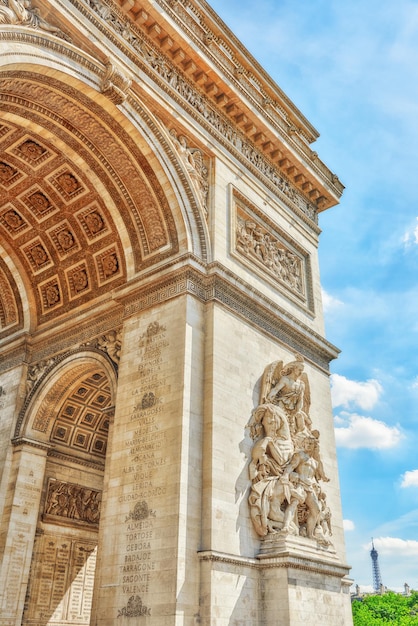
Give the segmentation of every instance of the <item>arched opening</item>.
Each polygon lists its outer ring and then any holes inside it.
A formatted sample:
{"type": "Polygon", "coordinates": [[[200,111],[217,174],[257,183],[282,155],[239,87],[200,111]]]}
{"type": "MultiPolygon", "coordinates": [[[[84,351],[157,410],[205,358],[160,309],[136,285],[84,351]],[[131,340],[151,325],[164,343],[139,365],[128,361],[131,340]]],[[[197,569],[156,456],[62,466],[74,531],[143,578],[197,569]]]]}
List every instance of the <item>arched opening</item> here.
{"type": "Polygon", "coordinates": [[[33,437],[38,427],[38,440],[47,447],[45,466],[22,625],[73,624],[86,626],[90,623],[106,454],[108,443],[109,427],[114,408],[115,377],[110,366],[103,357],[93,358],[82,355],[71,368],[71,359],[49,374],[49,391],[34,399],[27,426],[23,431],[33,437]],[[55,403],[48,402],[48,396],[58,398],[55,403]],[[43,406],[48,406],[46,414],[41,410],[43,406]],[[41,421],[46,428],[39,429],[41,421]],[[66,391],[61,395],[64,384],[66,391]]]}

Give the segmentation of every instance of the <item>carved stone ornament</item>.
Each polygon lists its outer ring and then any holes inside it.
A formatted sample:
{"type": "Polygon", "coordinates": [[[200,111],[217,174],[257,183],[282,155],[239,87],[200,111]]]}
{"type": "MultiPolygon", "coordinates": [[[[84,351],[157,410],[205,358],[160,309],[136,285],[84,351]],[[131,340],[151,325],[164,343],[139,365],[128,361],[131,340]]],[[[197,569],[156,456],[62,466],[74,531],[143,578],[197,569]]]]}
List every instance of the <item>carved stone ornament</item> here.
{"type": "Polygon", "coordinates": [[[205,213],[206,219],[208,214],[207,205],[209,185],[208,180],[208,168],[205,163],[202,152],[197,148],[191,148],[188,144],[186,137],[183,135],[178,135],[173,128],[170,132],[171,137],[182,162],[186,169],[192,180],[205,213]]]}
{"type": "Polygon", "coordinates": [[[129,520],[140,521],[144,520],[150,517],[156,517],[156,514],[154,510],[149,509],[148,503],[145,501],[139,501],[135,506],[133,510],[126,517],[125,521],[128,522],[129,520]]]}
{"type": "Polygon", "coordinates": [[[41,17],[39,9],[32,6],[31,0],[0,0],[0,24],[24,26],[45,31],[50,34],[55,35],[67,41],[72,41],[67,35],[58,28],[49,23],[41,17]]]}
{"type": "Polygon", "coordinates": [[[63,482],[58,480],[50,479],[49,481],[46,501],[45,506],[45,514],[79,521],[94,525],[98,525],[100,517],[101,492],[74,484],[63,482]]]}
{"type": "Polygon", "coordinates": [[[91,341],[82,345],[91,346],[99,349],[107,353],[111,360],[118,366],[120,360],[121,346],[121,334],[120,330],[112,330],[107,333],[91,341]]]}
{"type": "Polygon", "coordinates": [[[123,37],[127,44],[131,45],[147,68],[158,75],[168,89],[173,90],[200,115],[203,123],[219,133],[230,149],[234,148],[237,154],[261,174],[268,179],[271,185],[285,196],[303,212],[310,221],[317,222],[317,211],[315,205],[300,193],[294,187],[279,171],[277,167],[258,150],[252,142],[248,141],[234,125],[215,108],[207,97],[196,90],[191,81],[180,72],[168,58],[151,44],[140,30],[122,18],[101,0],[87,0],[90,7],[116,32],[123,37]]]}
{"type": "Polygon", "coordinates": [[[287,248],[274,236],[251,219],[243,219],[237,216],[236,241],[236,249],[247,258],[254,259],[276,278],[288,286],[293,291],[300,295],[304,295],[304,287],[302,273],[302,260],[287,248]]]}
{"type": "Polygon", "coordinates": [[[132,80],[123,75],[121,71],[114,66],[109,60],[106,66],[106,71],[103,77],[101,87],[101,92],[108,97],[113,102],[118,105],[122,104],[126,100],[128,92],[132,84],[132,80]]]}
{"type": "Polygon", "coordinates": [[[276,361],[266,367],[263,374],[260,393],[260,403],[254,410],[248,425],[251,437],[254,441],[249,468],[249,474],[252,484],[249,499],[250,515],[256,532],[262,537],[294,535],[312,539],[325,548],[331,545],[331,513],[326,501],[326,496],[320,483],[329,481],[324,472],[319,445],[319,431],[312,428],[312,421],[309,415],[310,403],[309,381],[304,369],[303,357],[296,355],[295,360],[284,365],[282,361],[276,361]]]}
{"type": "Polygon", "coordinates": [[[132,617],[151,616],[151,608],[146,607],[143,603],[141,597],[138,595],[132,595],[128,600],[127,605],[118,611],[117,617],[132,617]]]}
{"type": "Polygon", "coordinates": [[[51,358],[42,360],[28,367],[26,385],[26,395],[29,395],[32,390],[43,375],[55,362],[57,358],[51,358]]]}

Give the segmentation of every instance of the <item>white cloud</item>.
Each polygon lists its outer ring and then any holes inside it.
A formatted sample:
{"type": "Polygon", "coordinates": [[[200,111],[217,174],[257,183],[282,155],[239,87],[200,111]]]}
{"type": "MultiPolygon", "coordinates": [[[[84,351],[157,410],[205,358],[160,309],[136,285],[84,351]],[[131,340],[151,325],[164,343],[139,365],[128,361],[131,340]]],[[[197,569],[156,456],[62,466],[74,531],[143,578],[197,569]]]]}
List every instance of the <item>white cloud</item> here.
{"type": "Polygon", "coordinates": [[[391,427],[381,421],[368,417],[355,414],[342,415],[336,419],[336,424],[341,424],[343,419],[345,426],[336,426],[335,431],[337,446],[353,449],[365,448],[372,449],[389,449],[397,446],[402,438],[402,432],[396,427],[391,427]]]}
{"type": "Polygon", "coordinates": [[[332,403],[334,407],[341,406],[348,408],[355,405],[365,410],[369,410],[373,408],[378,401],[383,389],[378,380],[370,379],[365,382],[361,382],[348,379],[344,376],[337,374],[331,374],[331,389],[332,403]]]}
{"type": "Polygon", "coordinates": [[[344,519],[343,522],[343,527],[345,531],[352,531],[355,529],[355,525],[353,521],[352,520],[344,519]]]}
{"type": "Polygon", "coordinates": [[[418,469],[416,470],[406,471],[403,476],[402,479],[401,487],[418,487],[418,469]]]}
{"type": "MultiPolygon", "coordinates": [[[[373,542],[376,549],[380,555],[390,556],[392,555],[397,556],[418,557],[418,541],[398,538],[394,537],[381,537],[379,538],[374,538],[373,542]]],[[[371,544],[369,543],[363,546],[364,549],[369,550],[371,549],[371,544]]]]}
{"type": "Polygon", "coordinates": [[[417,216],[415,226],[410,228],[405,232],[403,237],[403,241],[405,248],[409,247],[414,244],[418,244],[418,218],[417,216]]]}
{"type": "Polygon", "coordinates": [[[324,313],[330,313],[338,309],[343,306],[343,302],[337,298],[331,295],[322,288],[322,297],[323,307],[324,313]]]}

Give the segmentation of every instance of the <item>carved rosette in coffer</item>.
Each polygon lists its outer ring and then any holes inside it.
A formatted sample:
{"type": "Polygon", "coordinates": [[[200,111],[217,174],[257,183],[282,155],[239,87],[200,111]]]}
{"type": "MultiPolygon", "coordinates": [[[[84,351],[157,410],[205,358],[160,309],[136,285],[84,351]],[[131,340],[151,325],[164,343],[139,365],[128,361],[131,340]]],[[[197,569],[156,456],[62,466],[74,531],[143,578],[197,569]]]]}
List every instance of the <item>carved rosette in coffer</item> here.
{"type": "Polygon", "coordinates": [[[284,232],[275,225],[253,205],[234,190],[233,199],[232,224],[231,232],[232,236],[231,248],[233,256],[257,273],[280,289],[286,296],[313,312],[314,307],[312,293],[312,281],[309,254],[284,232]]]}

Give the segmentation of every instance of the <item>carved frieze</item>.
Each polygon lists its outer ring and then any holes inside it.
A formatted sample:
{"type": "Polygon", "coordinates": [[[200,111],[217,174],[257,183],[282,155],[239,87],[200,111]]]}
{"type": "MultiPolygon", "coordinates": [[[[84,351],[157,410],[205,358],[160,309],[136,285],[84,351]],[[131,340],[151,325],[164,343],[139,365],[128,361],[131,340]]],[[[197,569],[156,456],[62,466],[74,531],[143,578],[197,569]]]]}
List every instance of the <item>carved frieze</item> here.
{"type": "Polygon", "coordinates": [[[132,24],[126,22],[120,15],[104,2],[97,0],[88,0],[89,6],[105,20],[110,28],[123,36],[124,40],[131,45],[142,61],[149,69],[156,73],[170,91],[174,90],[181,98],[191,106],[204,125],[209,125],[211,129],[217,131],[222,141],[226,141],[229,149],[235,148],[238,158],[245,160],[247,165],[255,168],[257,172],[267,178],[271,185],[285,196],[294,206],[298,207],[308,219],[316,222],[317,218],[315,205],[310,202],[296,189],[270,160],[246,138],[244,134],[223,115],[219,111],[211,102],[209,98],[196,90],[195,86],[161,51],[154,47],[141,31],[132,24]]]}
{"type": "Polygon", "coordinates": [[[100,516],[101,498],[102,492],[75,484],[49,478],[47,489],[47,493],[44,510],[44,520],[48,517],[60,518],[63,520],[81,522],[98,527],[100,516]]]}
{"type": "Polygon", "coordinates": [[[31,0],[4,0],[0,7],[0,24],[5,24],[17,26],[22,26],[41,30],[61,38],[67,41],[71,40],[63,31],[51,24],[42,17],[38,8],[32,6],[31,0]]]}

